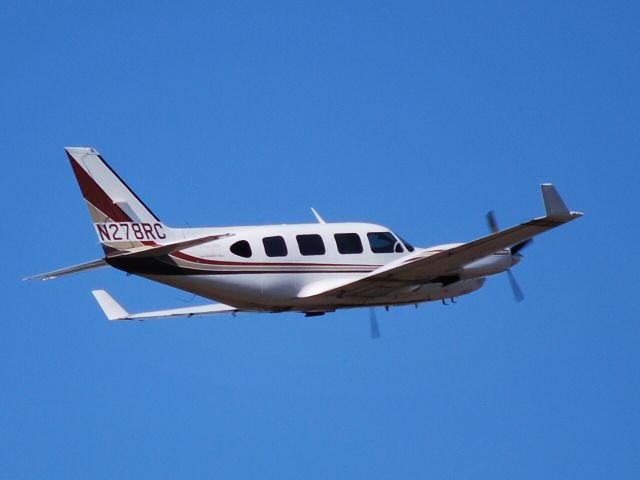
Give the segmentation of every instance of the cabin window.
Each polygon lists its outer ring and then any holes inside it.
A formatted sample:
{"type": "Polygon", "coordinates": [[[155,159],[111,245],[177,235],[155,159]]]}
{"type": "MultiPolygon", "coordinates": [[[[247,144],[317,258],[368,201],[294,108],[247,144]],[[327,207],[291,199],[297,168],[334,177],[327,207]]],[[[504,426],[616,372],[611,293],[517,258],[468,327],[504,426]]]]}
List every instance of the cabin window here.
{"type": "Polygon", "coordinates": [[[287,256],[288,252],[286,244],[282,236],[272,236],[270,237],[266,237],[262,239],[266,255],[269,257],[282,257],[287,256]]]}
{"type": "Polygon", "coordinates": [[[360,238],[358,234],[354,233],[339,233],[334,235],[337,247],[340,254],[358,254],[363,253],[363,246],[360,238]]]}
{"type": "Polygon", "coordinates": [[[312,255],[325,255],[325,247],[321,236],[317,234],[309,234],[307,235],[297,235],[296,238],[301,255],[307,256],[312,255]]]}
{"type": "Polygon", "coordinates": [[[231,245],[230,251],[236,255],[246,258],[252,257],[252,252],[250,244],[246,240],[242,240],[238,241],[231,245]]]}
{"type": "Polygon", "coordinates": [[[367,234],[371,249],[373,253],[389,253],[398,252],[398,246],[399,248],[399,252],[403,252],[402,246],[390,232],[371,232],[367,234]]]}

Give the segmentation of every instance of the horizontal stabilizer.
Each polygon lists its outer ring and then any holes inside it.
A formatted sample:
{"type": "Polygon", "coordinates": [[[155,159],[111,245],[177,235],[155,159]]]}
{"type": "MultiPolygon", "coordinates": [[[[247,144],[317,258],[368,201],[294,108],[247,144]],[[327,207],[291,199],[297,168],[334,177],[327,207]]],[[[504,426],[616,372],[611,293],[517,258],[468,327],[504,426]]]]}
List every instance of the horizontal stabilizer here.
{"type": "Polygon", "coordinates": [[[109,293],[104,290],[94,290],[92,293],[103,311],[109,320],[140,320],[179,317],[189,317],[199,315],[209,315],[227,313],[236,313],[241,311],[237,308],[220,303],[197,306],[147,312],[131,314],[124,309],[109,293]]]}
{"type": "Polygon", "coordinates": [[[24,278],[24,280],[49,280],[57,278],[61,276],[69,275],[88,270],[102,268],[109,265],[104,259],[100,259],[88,262],[87,262],[58,270],[24,278]]]}
{"type": "MultiPolygon", "coordinates": [[[[168,244],[150,247],[144,247],[132,250],[124,251],[119,251],[115,254],[109,255],[106,258],[148,258],[168,255],[176,251],[182,250],[203,244],[222,238],[228,237],[233,234],[223,234],[219,235],[213,235],[175,242],[168,244]]],[[[100,268],[108,266],[106,259],[100,259],[92,261],[54,271],[36,275],[25,278],[24,280],[49,280],[57,278],[61,276],[69,275],[88,270],[100,268]]]]}

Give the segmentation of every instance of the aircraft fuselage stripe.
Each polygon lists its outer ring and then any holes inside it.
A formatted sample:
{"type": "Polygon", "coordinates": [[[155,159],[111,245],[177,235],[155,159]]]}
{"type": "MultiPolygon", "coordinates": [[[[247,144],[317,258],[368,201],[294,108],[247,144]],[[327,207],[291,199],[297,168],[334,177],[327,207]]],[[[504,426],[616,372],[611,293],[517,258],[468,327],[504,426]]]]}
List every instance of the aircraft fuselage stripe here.
{"type": "Polygon", "coordinates": [[[293,274],[316,273],[368,273],[374,270],[374,268],[349,268],[341,269],[331,268],[311,269],[307,268],[287,269],[277,268],[273,269],[257,268],[255,264],[249,268],[237,268],[231,267],[220,269],[193,268],[168,261],[168,257],[163,257],[167,260],[155,258],[132,259],[120,258],[107,258],[107,262],[114,267],[130,273],[150,274],[183,275],[226,275],[249,274],[293,274]]]}
{"type": "Polygon", "coordinates": [[[188,261],[192,263],[199,264],[222,266],[236,266],[240,267],[249,266],[256,266],[267,267],[272,266],[285,267],[289,266],[294,267],[298,267],[302,266],[309,267],[337,267],[366,268],[373,269],[378,268],[382,265],[362,264],[346,264],[314,263],[292,262],[240,262],[213,260],[192,256],[181,251],[175,252],[170,256],[183,260],[188,261]]]}

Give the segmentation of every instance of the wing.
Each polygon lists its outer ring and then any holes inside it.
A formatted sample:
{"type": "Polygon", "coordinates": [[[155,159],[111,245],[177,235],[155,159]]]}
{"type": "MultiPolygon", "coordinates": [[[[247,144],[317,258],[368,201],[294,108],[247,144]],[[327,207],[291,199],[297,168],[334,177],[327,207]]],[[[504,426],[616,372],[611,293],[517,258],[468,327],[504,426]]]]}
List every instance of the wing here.
{"type": "Polygon", "coordinates": [[[385,294],[407,285],[427,283],[455,271],[465,265],[503,249],[519,243],[580,217],[582,213],[569,211],[553,185],[544,183],[541,187],[545,208],[545,216],[527,222],[446,250],[421,250],[383,266],[367,275],[354,281],[330,284],[326,283],[313,284],[303,289],[299,294],[299,298],[322,297],[337,297],[341,298],[356,297],[371,297],[385,294]]]}
{"type": "Polygon", "coordinates": [[[164,310],[154,311],[135,314],[131,314],[124,309],[109,293],[104,290],[94,290],[92,293],[101,308],[109,320],[139,320],[178,317],[189,317],[199,315],[208,315],[226,313],[235,313],[241,310],[224,304],[213,304],[164,310]]]}

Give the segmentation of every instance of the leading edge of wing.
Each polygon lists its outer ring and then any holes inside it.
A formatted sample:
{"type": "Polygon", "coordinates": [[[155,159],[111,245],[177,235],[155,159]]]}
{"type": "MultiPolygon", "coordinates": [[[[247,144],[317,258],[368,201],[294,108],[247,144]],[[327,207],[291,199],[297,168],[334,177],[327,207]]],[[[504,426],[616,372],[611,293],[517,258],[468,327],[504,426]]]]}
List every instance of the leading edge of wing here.
{"type": "Polygon", "coordinates": [[[199,315],[208,315],[228,313],[236,313],[242,311],[234,307],[220,303],[196,306],[146,312],[131,314],[120,305],[109,293],[104,290],[93,290],[92,293],[108,320],[118,321],[123,320],[137,320],[154,319],[178,317],[189,317],[199,315]]]}
{"type": "Polygon", "coordinates": [[[366,287],[373,282],[388,281],[408,284],[424,282],[446,274],[460,267],[498,251],[524,241],[582,216],[582,213],[569,211],[552,184],[542,184],[541,190],[545,206],[545,216],[537,218],[521,224],[446,250],[433,251],[428,249],[417,251],[381,267],[358,279],[316,283],[308,286],[300,291],[298,298],[305,298],[338,295],[342,296],[366,287]]]}

